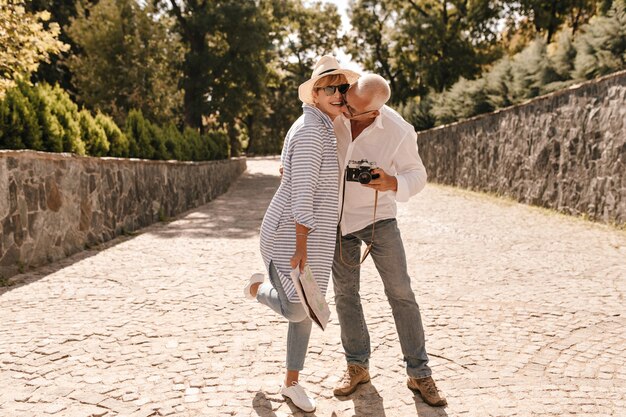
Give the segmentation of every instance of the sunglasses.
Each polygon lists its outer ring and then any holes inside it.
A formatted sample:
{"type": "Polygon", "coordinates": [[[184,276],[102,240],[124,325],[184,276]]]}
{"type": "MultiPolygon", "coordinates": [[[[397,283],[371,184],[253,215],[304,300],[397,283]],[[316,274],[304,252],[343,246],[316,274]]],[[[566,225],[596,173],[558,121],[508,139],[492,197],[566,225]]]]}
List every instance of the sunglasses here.
{"type": "Polygon", "coordinates": [[[326,96],[330,96],[334,95],[337,90],[341,93],[339,94],[345,94],[348,90],[350,88],[350,84],[343,84],[339,85],[336,85],[316,88],[316,90],[323,90],[326,95],[326,96]]]}

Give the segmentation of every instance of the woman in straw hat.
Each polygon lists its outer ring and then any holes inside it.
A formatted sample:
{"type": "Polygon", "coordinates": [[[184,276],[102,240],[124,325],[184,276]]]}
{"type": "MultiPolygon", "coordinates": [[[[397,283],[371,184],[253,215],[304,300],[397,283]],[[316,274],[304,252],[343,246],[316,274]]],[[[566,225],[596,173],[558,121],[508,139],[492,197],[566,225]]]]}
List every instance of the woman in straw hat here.
{"type": "Polygon", "coordinates": [[[260,238],[261,253],[269,275],[269,283],[263,283],[264,274],[254,274],[244,289],[245,297],[257,300],[289,320],[287,342],[286,377],[280,393],[291,399],[296,406],[307,412],[315,411],[315,402],[298,383],[299,372],[303,367],[312,325],[298,297],[290,275],[291,270],[297,268],[302,270],[307,262],[322,292],[327,291],[334,251],[338,218],[338,187],[339,171],[335,137],[332,120],[341,114],[343,103],[342,95],[359,76],[356,72],[340,68],[335,58],[331,56],[323,56],[315,66],[311,78],[299,86],[299,97],[303,104],[303,113],[292,126],[286,136],[281,157],[283,172],[281,183],[267,210],[261,227],[260,238]]]}

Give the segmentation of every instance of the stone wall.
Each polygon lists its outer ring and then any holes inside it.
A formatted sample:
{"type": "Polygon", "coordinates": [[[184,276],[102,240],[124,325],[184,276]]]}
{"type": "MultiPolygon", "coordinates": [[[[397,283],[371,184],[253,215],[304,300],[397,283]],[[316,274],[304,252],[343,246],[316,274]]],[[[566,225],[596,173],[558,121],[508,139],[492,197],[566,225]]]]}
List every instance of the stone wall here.
{"type": "Polygon", "coordinates": [[[28,151],[0,151],[0,225],[2,232],[0,243],[0,279],[5,279],[29,267],[38,266],[61,258],[124,233],[130,232],[204,204],[226,191],[231,183],[247,168],[244,158],[199,163],[108,158],[96,158],[28,151]]]}
{"type": "Polygon", "coordinates": [[[418,133],[418,146],[429,175],[429,181],[508,196],[525,203],[551,208],[573,215],[582,215],[594,220],[621,225],[626,224],[626,70],[603,78],[535,99],[526,103],[457,123],[418,133]]]}

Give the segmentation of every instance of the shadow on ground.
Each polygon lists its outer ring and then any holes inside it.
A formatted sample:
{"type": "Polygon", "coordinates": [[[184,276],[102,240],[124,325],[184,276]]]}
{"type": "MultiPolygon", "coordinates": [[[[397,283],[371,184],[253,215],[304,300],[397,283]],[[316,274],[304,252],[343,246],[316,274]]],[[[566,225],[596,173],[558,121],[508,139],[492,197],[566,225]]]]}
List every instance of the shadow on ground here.
{"type": "MultiPolygon", "coordinates": [[[[345,397],[335,397],[330,400],[321,400],[324,401],[333,401],[343,402],[352,401],[354,412],[353,417],[399,417],[397,416],[388,416],[385,410],[384,403],[384,399],[374,385],[370,383],[361,385],[355,393],[345,397]]],[[[275,417],[279,416],[273,410],[272,402],[286,402],[290,409],[290,415],[297,417],[303,416],[312,417],[319,416],[319,414],[311,413],[306,413],[297,408],[288,400],[277,399],[272,396],[269,397],[265,392],[260,391],[256,393],[252,403],[253,408],[259,417],[275,417]]],[[[419,395],[415,395],[413,399],[415,403],[417,417],[447,417],[448,415],[445,408],[431,407],[423,402],[419,395]]],[[[337,417],[337,412],[333,411],[329,417],[337,417]]]]}
{"type": "Polygon", "coordinates": [[[156,223],[134,232],[130,235],[120,236],[87,250],[76,253],[53,263],[39,267],[11,277],[7,286],[0,286],[0,295],[12,290],[37,281],[44,277],[95,255],[104,250],[133,238],[141,234],[146,233],[163,238],[172,238],[179,237],[203,239],[220,237],[246,239],[258,234],[263,217],[271,199],[280,183],[280,177],[276,176],[246,172],[231,187],[228,192],[205,205],[185,212],[168,222],[156,223]]]}
{"type": "Polygon", "coordinates": [[[93,248],[79,252],[49,264],[30,268],[23,273],[12,276],[8,279],[9,285],[4,286],[0,286],[0,296],[11,291],[38,281],[47,276],[55,273],[74,264],[95,256],[102,251],[127,241],[141,233],[139,232],[134,232],[131,234],[119,236],[111,240],[92,247],[93,248]]]}
{"type": "Polygon", "coordinates": [[[149,232],[160,238],[172,238],[181,237],[202,239],[213,238],[246,239],[258,234],[263,217],[271,199],[280,183],[280,177],[270,175],[246,172],[227,193],[208,204],[181,215],[178,220],[169,223],[165,226],[149,232]]]}

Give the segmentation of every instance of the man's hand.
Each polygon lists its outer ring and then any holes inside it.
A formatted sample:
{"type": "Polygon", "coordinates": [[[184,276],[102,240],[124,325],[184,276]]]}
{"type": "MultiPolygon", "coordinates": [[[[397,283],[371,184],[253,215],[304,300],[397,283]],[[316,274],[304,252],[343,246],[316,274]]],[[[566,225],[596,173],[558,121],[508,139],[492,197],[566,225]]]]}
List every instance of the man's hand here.
{"type": "Polygon", "coordinates": [[[281,164],[279,168],[280,177],[282,178],[284,170],[283,166],[281,164]]]}
{"type": "Polygon", "coordinates": [[[379,174],[379,178],[372,179],[369,184],[363,184],[363,186],[377,190],[382,192],[387,191],[397,191],[397,177],[389,175],[383,170],[378,168],[371,171],[372,174],[379,174]]]}

